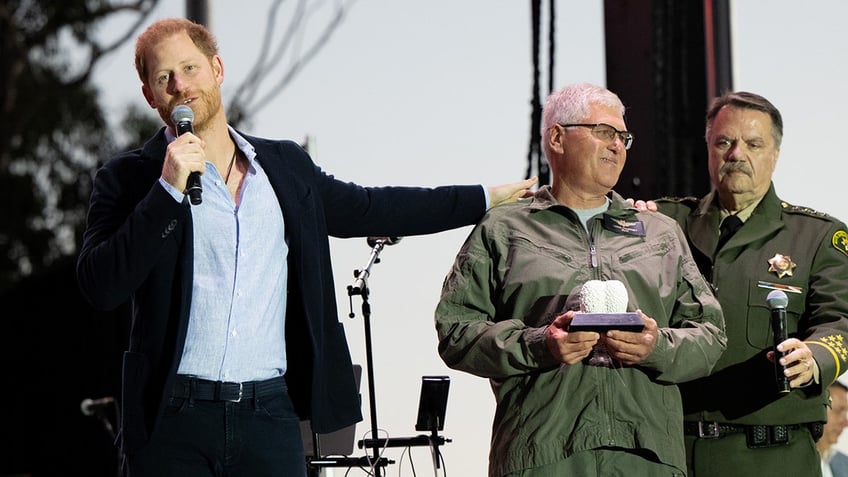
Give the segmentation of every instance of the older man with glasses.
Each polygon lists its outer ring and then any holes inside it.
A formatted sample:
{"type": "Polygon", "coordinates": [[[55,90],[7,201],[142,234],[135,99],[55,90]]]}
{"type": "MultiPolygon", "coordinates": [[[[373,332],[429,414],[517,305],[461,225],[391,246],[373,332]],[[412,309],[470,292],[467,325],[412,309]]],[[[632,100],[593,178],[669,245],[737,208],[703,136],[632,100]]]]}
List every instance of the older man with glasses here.
{"type": "Polygon", "coordinates": [[[554,181],[538,190],[533,199],[491,209],[466,240],[445,283],[436,316],[440,355],[449,366],[490,380],[497,404],[493,426],[489,467],[489,476],[684,476],[685,464],[681,399],[676,383],[708,375],[725,347],[724,325],[720,308],[691,256],[681,229],[673,220],[657,213],[639,213],[612,190],[621,172],[634,137],[626,131],[623,104],[614,93],[592,84],[569,85],[549,97],[544,111],[543,143],[554,181]],[[575,314],[574,307],[595,314],[575,314]]]}

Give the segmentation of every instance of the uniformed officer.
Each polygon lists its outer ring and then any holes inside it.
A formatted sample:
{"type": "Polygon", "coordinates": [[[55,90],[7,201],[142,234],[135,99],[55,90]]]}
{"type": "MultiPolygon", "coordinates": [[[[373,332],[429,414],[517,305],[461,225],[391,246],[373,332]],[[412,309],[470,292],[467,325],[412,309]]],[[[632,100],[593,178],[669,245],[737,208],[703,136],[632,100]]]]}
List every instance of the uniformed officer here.
{"type": "Polygon", "coordinates": [[[827,388],[846,369],[848,357],[848,234],[844,223],[823,213],[786,203],[778,198],[771,180],[778,158],[783,130],[780,112],[766,99],[753,93],[735,92],[716,98],[706,117],[706,134],[712,190],[705,198],[663,199],[656,201],[660,211],[677,219],[685,232],[698,266],[711,284],[724,310],[728,347],[710,376],[682,385],[688,469],[689,477],[772,475],[820,476],[819,458],[814,444],[826,419],[827,388]],[[777,347],[787,355],[778,361],[785,366],[792,390],[779,393],[772,356],[773,336],[767,295],[775,289],[784,292],[789,299],[785,307],[789,337],[777,347]]]}

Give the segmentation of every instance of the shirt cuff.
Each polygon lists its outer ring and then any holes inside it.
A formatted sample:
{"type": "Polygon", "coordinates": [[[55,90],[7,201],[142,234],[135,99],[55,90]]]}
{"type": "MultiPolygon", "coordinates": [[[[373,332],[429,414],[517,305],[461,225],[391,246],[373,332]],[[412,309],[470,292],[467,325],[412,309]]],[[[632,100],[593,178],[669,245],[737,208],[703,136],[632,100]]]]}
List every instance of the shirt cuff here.
{"type": "Polygon", "coordinates": [[[163,187],[178,203],[182,203],[186,195],[181,191],[177,190],[177,189],[167,182],[160,176],[159,182],[163,187]]]}
{"type": "Polygon", "coordinates": [[[813,384],[820,384],[820,371],[816,361],[812,358],[813,376],[811,380],[806,383],[799,386],[802,388],[807,387],[813,384]]]}

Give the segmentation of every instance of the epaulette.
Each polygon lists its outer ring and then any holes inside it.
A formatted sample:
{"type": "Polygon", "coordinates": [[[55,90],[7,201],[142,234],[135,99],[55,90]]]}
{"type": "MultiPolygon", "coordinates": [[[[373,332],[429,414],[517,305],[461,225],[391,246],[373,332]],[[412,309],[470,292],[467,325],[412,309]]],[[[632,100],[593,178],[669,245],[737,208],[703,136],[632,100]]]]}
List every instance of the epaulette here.
{"type": "Polygon", "coordinates": [[[845,230],[845,225],[841,223],[838,219],[823,212],[820,212],[805,206],[796,206],[781,200],[781,206],[783,211],[792,214],[798,214],[816,218],[829,222],[839,224],[837,230],[832,235],[830,241],[833,247],[848,257],[848,231],[845,230]]]}
{"type": "Polygon", "coordinates": [[[784,201],[781,201],[781,207],[785,212],[805,215],[813,217],[825,219],[830,220],[834,220],[835,218],[826,213],[818,211],[814,209],[804,206],[799,206],[790,204],[784,201]]]}

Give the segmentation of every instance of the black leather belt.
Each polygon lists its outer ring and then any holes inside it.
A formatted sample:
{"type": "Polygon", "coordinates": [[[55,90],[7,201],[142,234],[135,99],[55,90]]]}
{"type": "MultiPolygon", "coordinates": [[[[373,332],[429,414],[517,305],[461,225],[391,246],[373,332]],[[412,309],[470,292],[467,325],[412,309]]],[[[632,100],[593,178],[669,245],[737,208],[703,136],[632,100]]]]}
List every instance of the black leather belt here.
{"type": "Polygon", "coordinates": [[[716,422],[698,421],[684,421],[684,434],[691,435],[701,438],[720,438],[732,434],[745,432],[747,426],[720,423],[716,422]]]}
{"type": "Polygon", "coordinates": [[[282,376],[261,381],[233,382],[211,381],[190,376],[178,375],[171,391],[171,397],[186,398],[197,400],[238,402],[251,399],[285,392],[286,388],[285,378],[282,376]]]}
{"type": "Polygon", "coordinates": [[[745,433],[748,448],[773,447],[788,444],[789,440],[789,431],[809,427],[815,438],[815,434],[811,426],[815,423],[805,424],[779,425],[741,425],[702,421],[684,421],[684,433],[704,439],[712,439],[721,438],[731,434],[745,433]]]}

